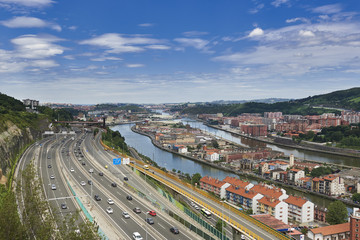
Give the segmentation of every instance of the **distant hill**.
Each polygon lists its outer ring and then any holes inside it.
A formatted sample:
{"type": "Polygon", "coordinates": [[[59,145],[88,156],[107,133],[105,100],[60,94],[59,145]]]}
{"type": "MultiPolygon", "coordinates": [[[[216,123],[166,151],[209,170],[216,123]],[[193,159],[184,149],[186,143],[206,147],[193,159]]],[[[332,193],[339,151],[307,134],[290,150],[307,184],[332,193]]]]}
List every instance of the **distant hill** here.
{"type": "Polygon", "coordinates": [[[360,89],[359,87],[357,88],[353,88],[345,90],[341,90],[333,92],[326,94],[318,95],[302,99],[296,100],[301,103],[310,104],[313,106],[320,106],[337,108],[341,108],[351,110],[360,110],[360,89]]]}
{"type": "Polygon", "coordinates": [[[236,104],[229,104],[211,103],[193,106],[194,107],[186,107],[186,105],[174,107],[171,111],[179,111],[184,114],[198,114],[207,113],[209,114],[222,113],[226,116],[235,116],[244,113],[259,113],[279,111],[285,114],[297,114],[304,115],[321,114],[327,112],[332,112],[339,113],[338,108],[360,111],[360,88],[353,88],[351,89],[338,91],[326,94],[314,96],[302,99],[271,103],[255,102],[248,102],[236,104]],[[330,107],[335,109],[326,109],[330,107]]]}
{"type": "Polygon", "coordinates": [[[292,100],[292,99],[274,98],[267,98],[265,99],[246,100],[220,100],[210,102],[213,104],[239,104],[249,102],[267,103],[285,102],[292,100]]]}

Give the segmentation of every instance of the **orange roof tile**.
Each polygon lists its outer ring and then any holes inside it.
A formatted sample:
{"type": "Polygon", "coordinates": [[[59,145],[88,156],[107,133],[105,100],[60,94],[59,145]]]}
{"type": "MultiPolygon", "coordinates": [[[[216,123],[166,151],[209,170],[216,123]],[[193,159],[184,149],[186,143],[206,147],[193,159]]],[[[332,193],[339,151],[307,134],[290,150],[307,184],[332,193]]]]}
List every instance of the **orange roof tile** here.
{"type": "Polygon", "coordinates": [[[308,201],[300,197],[291,196],[291,194],[287,199],[283,200],[287,203],[290,204],[300,207],[301,207],[308,201]]]}
{"type": "Polygon", "coordinates": [[[257,196],[255,195],[258,194],[253,191],[249,190],[245,190],[245,189],[240,187],[236,187],[232,185],[227,188],[226,187],[226,191],[228,191],[244,197],[250,199],[251,199],[255,196],[257,196]]]}
{"type": "Polygon", "coordinates": [[[290,169],[290,171],[297,172],[302,171],[299,169],[290,169]]]}
{"type": "Polygon", "coordinates": [[[335,175],[332,174],[322,177],[326,180],[332,181],[336,179],[338,176],[339,175],[335,175]]]}
{"type": "Polygon", "coordinates": [[[219,188],[225,184],[226,182],[218,180],[217,178],[213,178],[208,176],[204,176],[204,177],[200,179],[200,183],[201,182],[214,186],[219,188]]]}
{"type": "Polygon", "coordinates": [[[346,223],[340,224],[323,227],[316,228],[309,230],[311,231],[315,234],[319,234],[319,233],[323,235],[323,236],[327,236],[329,235],[341,233],[348,232],[350,231],[350,223],[348,222],[346,223]]]}
{"type": "Polygon", "coordinates": [[[276,208],[276,204],[277,205],[281,202],[277,199],[273,198],[262,197],[264,198],[262,198],[259,200],[258,201],[258,202],[263,204],[274,208],[275,206],[276,208]]]}
{"type": "Polygon", "coordinates": [[[270,188],[266,186],[262,185],[256,185],[250,189],[254,191],[268,197],[272,197],[278,199],[284,193],[278,188],[270,188]]]}
{"type": "Polygon", "coordinates": [[[231,177],[227,176],[223,181],[228,183],[234,186],[238,186],[239,187],[244,188],[251,183],[244,181],[243,181],[234,177],[231,177]]]}

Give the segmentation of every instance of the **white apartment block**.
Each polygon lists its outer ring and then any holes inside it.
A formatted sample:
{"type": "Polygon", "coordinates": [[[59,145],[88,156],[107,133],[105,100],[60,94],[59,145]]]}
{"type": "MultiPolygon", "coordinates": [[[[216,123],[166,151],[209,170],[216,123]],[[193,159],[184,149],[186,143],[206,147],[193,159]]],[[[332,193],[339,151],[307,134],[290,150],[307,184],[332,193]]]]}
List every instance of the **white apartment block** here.
{"type": "Polygon", "coordinates": [[[314,204],[311,202],[305,199],[299,197],[289,196],[288,198],[284,200],[288,205],[288,217],[290,221],[295,221],[301,223],[305,223],[314,221],[314,204]]]}

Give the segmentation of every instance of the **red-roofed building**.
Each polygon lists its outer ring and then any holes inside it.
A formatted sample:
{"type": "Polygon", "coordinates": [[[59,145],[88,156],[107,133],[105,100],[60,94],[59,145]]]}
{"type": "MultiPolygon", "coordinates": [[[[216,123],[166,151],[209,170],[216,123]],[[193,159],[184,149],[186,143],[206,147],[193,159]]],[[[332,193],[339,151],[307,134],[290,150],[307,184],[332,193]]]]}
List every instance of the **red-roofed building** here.
{"type": "Polygon", "coordinates": [[[311,202],[305,199],[298,197],[292,196],[290,195],[287,199],[283,200],[288,204],[288,215],[289,221],[293,221],[301,223],[311,222],[314,221],[314,204],[311,202]]]}
{"type": "Polygon", "coordinates": [[[264,196],[264,197],[258,200],[258,205],[257,214],[260,213],[266,213],[271,215],[277,219],[287,224],[288,222],[288,204],[275,198],[271,198],[267,197],[264,196]]]}
{"type": "Polygon", "coordinates": [[[294,186],[296,182],[297,182],[299,178],[301,178],[305,177],[305,172],[302,170],[293,168],[288,171],[288,183],[294,184],[294,186]]]}
{"type": "Polygon", "coordinates": [[[341,195],[345,193],[345,187],[343,178],[342,178],[338,175],[331,174],[318,179],[317,177],[312,179],[312,191],[321,193],[332,196],[341,195]]]}
{"type": "Polygon", "coordinates": [[[250,190],[261,194],[265,196],[270,198],[274,198],[279,200],[283,200],[289,197],[287,195],[285,190],[280,188],[273,187],[263,184],[258,184],[253,186],[250,190]]]}
{"type": "Polygon", "coordinates": [[[218,196],[219,196],[222,198],[226,197],[225,196],[225,189],[231,184],[224,182],[226,181],[221,181],[216,178],[210,177],[208,176],[204,176],[204,177],[200,179],[200,188],[207,191],[212,192],[218,196]],[[224,189],[222,195],[221,193],[222,188],[224,189]]]}
{"type": "Polygon", "coordinates": [[[232,186],[227,187],[226,190],[226,199],[230,202],[234,204],[240,204],[245,210],[252,209],[253,213],[257,212],[257,200],[261,199],[264,196],[260,194],[250,190],[236,186],[232,186]]]}
{"type": "Polygon", "coordinates": [[[313,240],[337,240],[350,239],[350,222],[346,223],[317,228],[311,229],[308,231],[307,236],[308,237],[313,240]]]}
{"type": "Polygon", "coordinates": [[[252,183],[245,181],[243,181],[237,178],[228,176],[227,177],[226,176],[224,180],[223,178],[223,181],[228,183],[234,186],[237,186],[243,188],[250,188],[254,186],[252,183]]]}

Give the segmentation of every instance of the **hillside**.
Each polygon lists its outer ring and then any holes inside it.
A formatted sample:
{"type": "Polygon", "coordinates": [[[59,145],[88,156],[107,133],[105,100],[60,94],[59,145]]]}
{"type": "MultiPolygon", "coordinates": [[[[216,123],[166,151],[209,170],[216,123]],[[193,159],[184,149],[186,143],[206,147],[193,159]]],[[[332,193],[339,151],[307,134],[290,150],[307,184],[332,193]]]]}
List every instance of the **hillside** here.
{"type": "Polygon", "coordinates": [[[360,88],[353,88],[351,89],[338,91],[326,94],[295,100],[283,102],[269,103],[249,102],[240,104],[215,104],[197,105],[193,107],[179,106],[175,107],[170,111],[179,111],[183,114],[211,114],[222,113],[226,116],[235,116],[244,113],[255,113],[274,112],[279,111],[285,114],[297,114],[304,115],[321,114],[327,112],[333,112],[338,113],[338,110],[332,109],[326,109],[326,107],[360,110],[360,88]],[[325,108],[318,108],[319,106],[325,108]]]}
{"type": "Polygon", "coordinates": [[[25,111],[25,107],[22,102],[12,97],[0,93],[0,167],[4,174],[8,174],[15,164],[16,157],[25,147],[36,139],[41,137],[41,132],[48,128],[49,123],[48,116],[41,114],[30,113],[25,111]]]}
{"type": "Polygon", "coordinates": [[[318,106],[320,105],[328,107],[338,108],[342,108],[352,110],[360,110],[360,88],[352,88],[350,89],[337,91],[326,94],[318,95],[302,99],[296,100],[301,103],[310,104],[314,106],[318,106]]]}

